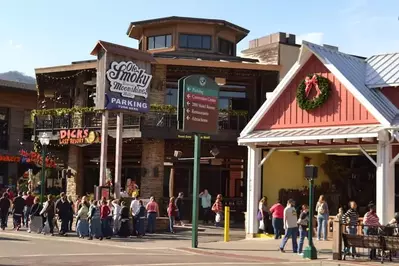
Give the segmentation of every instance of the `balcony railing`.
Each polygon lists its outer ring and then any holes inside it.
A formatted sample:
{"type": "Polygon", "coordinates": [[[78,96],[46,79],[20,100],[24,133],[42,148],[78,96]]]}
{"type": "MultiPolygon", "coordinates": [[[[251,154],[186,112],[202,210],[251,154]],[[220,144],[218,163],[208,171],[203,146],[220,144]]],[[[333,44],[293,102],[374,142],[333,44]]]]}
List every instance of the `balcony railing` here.
{"type": "MultiPolygon", "coordinates": [[[[55,131],[65,129],[82,128],[97,129],[101,128],[101,113],[95,112],[86,112],[84,113],[66,114],[61,116],[53,115],[39,115],[35,116],[35,131],[55,131]]],[[[140,115],[124,115],[124,128],[136,128],[139,130],[143,128],[158,128],[177,129],[177,116],[176,112],[151,111],[146,114],[140,115]]],[[[243,113],[234,113],[220,112],[218,122],[219,130],[222,131],[226,130],[239,132],[245,127],[248,121],[247,115],[243,113]]],[[[116,128],[116,113],[110,113],[108,123],[111,129],[116,128]]]]}

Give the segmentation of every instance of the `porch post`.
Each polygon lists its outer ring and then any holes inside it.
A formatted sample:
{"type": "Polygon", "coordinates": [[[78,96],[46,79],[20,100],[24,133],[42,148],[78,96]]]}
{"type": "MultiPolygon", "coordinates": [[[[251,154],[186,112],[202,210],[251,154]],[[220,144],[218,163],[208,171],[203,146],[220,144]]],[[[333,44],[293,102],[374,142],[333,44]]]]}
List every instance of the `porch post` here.
{"type": "Polygon", "coordinates": [[[118,199],[120,198],[120,194],[122,177],[122,158],[123,154],[122,150],[123,144],[123,120],[124,120],[122,111],[121,112],[117,114],[117,119],[116,138],[116,142],[115,163],[115,177],[114,190],[115,198],[118,199]]]}
{"type": "Polygon", "coordinates": [[[258,165],[260,161],[261,157],[261,149],[257,148],[254,146],[248,146],[248,157],[247,176],[248,180],[247,184],[248,188],[247,195],[247,204],[246,229],[246,233],[248,237],[252,237],[258,233],[258,222],[257,220],[258,202],[260,200],[261,192],[261,169],[258,165]]]}
{"type": "Polygon", "coordinates": [[[108,140],[108,110],[105,110],[102,114],[102,118],[101,139],[101,143],[100,164],[100,177],[99,184],[100,186],[104,186],[106,182],[106,178],[107,160],[108,140]]]}
{"type": "Polygon", "coordinates": [[[393,216],[395,210],[395,190],[394,165],[389,165],[392,158],[392,146],[389,141],[389,136],[388,132],[384,131],[379,134],[379,141],[377,147],[377,160],[376,183],[376,202],[377,214],[380,219],[380,223],[383,225],[389,224],[388,223],[393,216]]]}

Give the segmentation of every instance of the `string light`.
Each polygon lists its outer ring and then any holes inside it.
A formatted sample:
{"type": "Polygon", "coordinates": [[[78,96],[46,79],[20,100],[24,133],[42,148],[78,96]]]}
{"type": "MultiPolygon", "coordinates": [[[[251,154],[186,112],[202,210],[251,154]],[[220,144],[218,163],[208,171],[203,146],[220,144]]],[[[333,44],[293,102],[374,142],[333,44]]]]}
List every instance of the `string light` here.
{"type": "Polygon", "coordinates": [[[40,77],[43,77],[52,80],[64,80],[76,78],[78,76],[84,73],[89,73],[96,74],[96,72],[95,70],[85,69],[74,74],[69,76],[57,77],[52,76],[47,74],[40,74],[40,77]]]}

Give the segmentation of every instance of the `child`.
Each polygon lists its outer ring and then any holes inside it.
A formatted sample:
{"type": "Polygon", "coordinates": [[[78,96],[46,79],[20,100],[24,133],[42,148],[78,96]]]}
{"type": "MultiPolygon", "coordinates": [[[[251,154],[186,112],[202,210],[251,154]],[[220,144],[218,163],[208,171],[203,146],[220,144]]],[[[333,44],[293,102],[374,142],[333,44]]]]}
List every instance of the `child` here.
{"type": "Polygon", "coordinates": [[[342,217],[344,213],[343,210],[343,209],[341,206],[338,210],[338,214],[336,216],[336,221],[342,221],[342,217]]]}
{"type": "Polygon", "coordinates": [[[304,254],[302,253],[303,249],[304,241],[305,237],[308,237],[308,233],[309,215],[308,207],[305,203],[303,206],[302,204],[302,210],[300,216],[298,220],[299,232],[299,238],[298,255],[302,256],[304,254]]]}

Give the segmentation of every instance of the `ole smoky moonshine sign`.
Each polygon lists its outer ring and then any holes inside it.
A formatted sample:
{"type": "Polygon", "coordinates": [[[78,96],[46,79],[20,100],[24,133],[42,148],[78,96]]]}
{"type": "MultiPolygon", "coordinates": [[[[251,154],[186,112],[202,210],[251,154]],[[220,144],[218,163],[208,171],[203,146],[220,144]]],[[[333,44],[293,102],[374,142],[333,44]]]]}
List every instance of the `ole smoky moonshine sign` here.
{"type": "Polygon", "coordinates": [[[106,73],[106,77],[110,84],[109,90],[106,91],[105,98],[105,109],[110,110],[122,110],[140,112],[148,112],[149,108],[148,97],[149,93],[148,89],[153,75],[147,74],[145,70],[140,68],[132,61],[123,62],[112,62],[106,73]]]}

